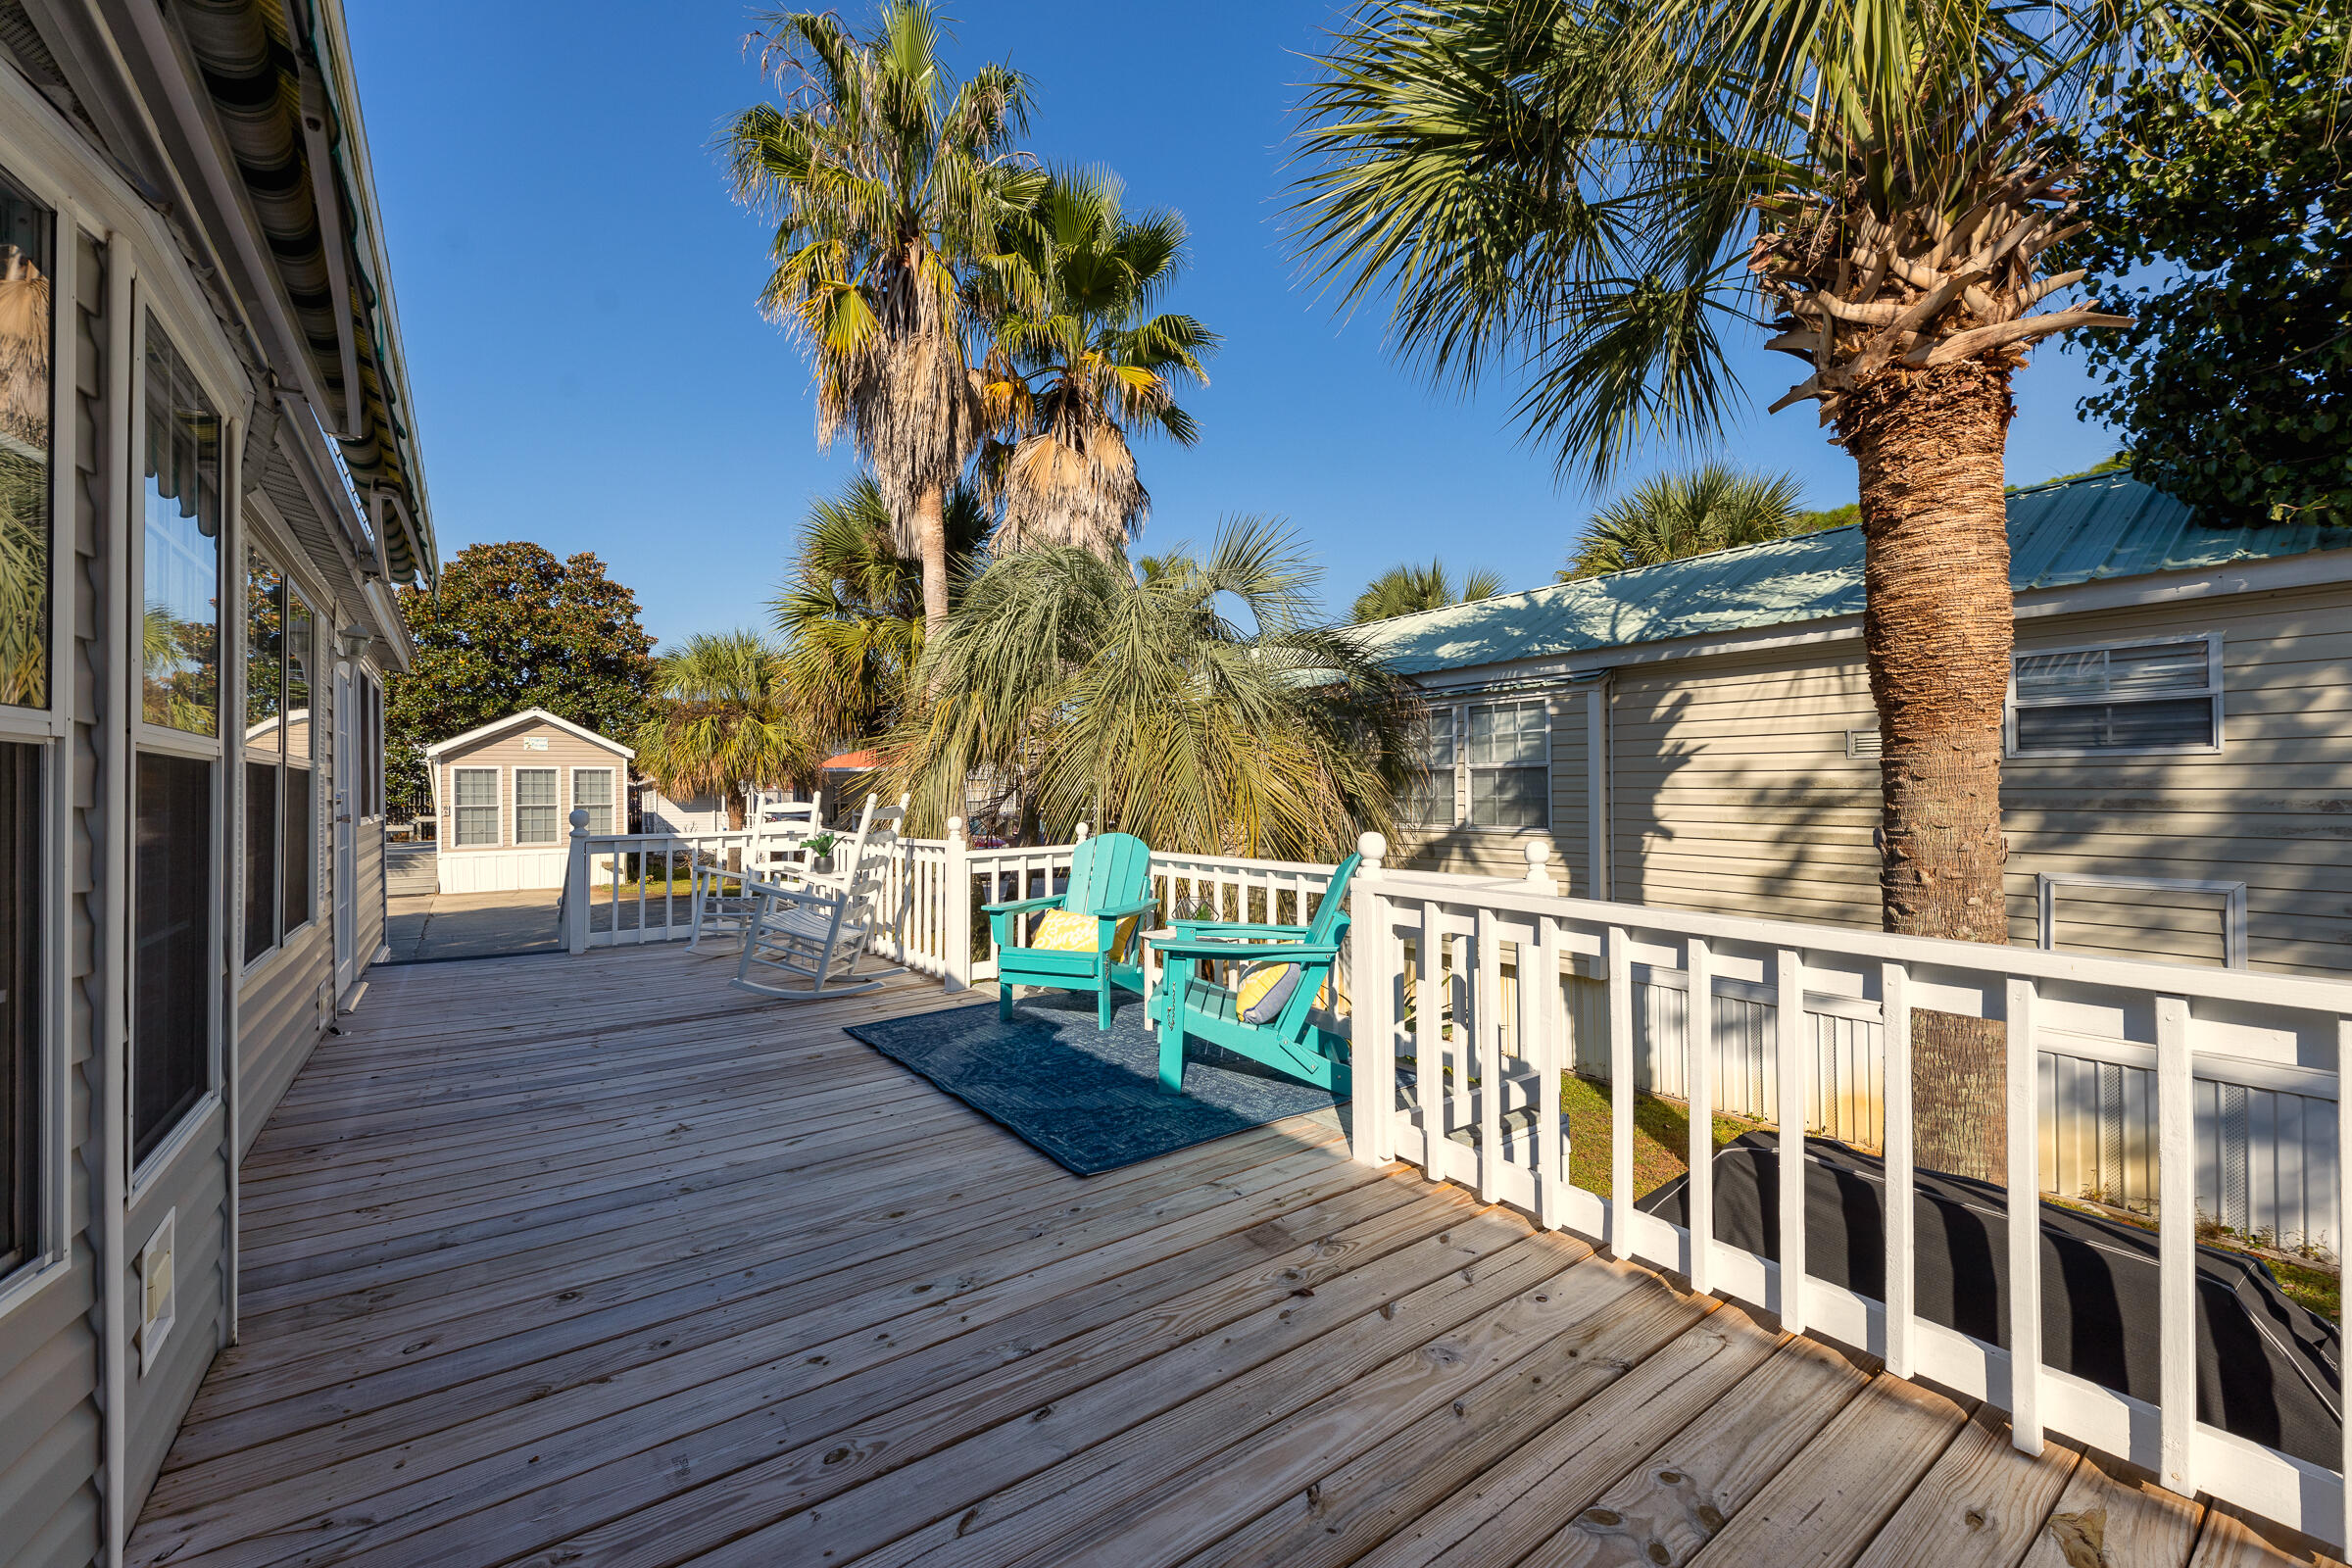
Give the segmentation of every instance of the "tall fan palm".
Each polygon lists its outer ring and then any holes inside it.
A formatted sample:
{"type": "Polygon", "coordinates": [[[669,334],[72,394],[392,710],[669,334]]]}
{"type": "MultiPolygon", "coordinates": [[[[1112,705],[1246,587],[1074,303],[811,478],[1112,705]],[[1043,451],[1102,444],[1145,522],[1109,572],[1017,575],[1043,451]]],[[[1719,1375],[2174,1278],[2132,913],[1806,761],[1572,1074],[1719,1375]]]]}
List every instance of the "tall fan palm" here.
{"type": "Polygon", "coordinates": [[[788,13],[770,18],[767,56],[789,86],[783,105],[759,105],[736,116],[726,136],[738,199],[775,217],[774,269],[760,296],[761,309],[801,336],[816,370],[818,437],[828,442],[845,429],[870,468],[890,513],[898,553],[922,561],[925,618],[936,628],[950,612],[946,498],[987,431],[965,352],[962,291],[973,270],[998,254],[1000,229],[1032,201],[1044,180],[1009,145],[1026,119],[1027,85],[1009,67],[988,65],[957,84],[940,62],[941,23],[930,0],[890,0],[870,35],[857,36],[831,14],[788,13]]]}
{"type": "Polygon", "coordinates": [[[752,790],[812,783],[821,758],[790,705],[783,682],[779,650],[752,631],[696,635],[657,663],[656,710],[640,727],[634,739],[637,766],[667,795],[680,800],[709,794],[724,801],[731,829],[745,827],[752,790]]]}
{"type": "MultiPolygon", "coordinates": [[[[923,646],[925,632],[922,564],[895,549],[890,513],[872,476],[860,474],[839,494],[811,504],[789,578],[772,604],[775,630],[782,639],[781,671],[808,732],[820,744],[837,750],[870,738],[895,723],[911,693],[906,682],[923,646]]],[[[971,490],[960,485],[950,490],[944,511],[952,597],[987,538],[991,519],[971,490]]]]}
{"type": "Polygon", "coordinates": [[[1121,182],[1104,171],[1056,173],[1032,210],[1003,235],[1011,264],[991,274],[993,348],[983,375],[988,417],[1002,435],[984,455],[982,472],[1004,503],[999,548],[1012,550],[1039,543],[1075,545],[1117,557],[1146,521],[1150,503],[1128,442],[1135,433],[1155,430],[1189,446],[1198,428],[1173,396],[1184,385],[1207,382],[1201,366],[1219,339],[1191,316],[1155,312],[1155,306],[1185,267],[1186,224],[1175,212],[1123,213],[1121,182]]]}
{"type": "Polygon", "coordinates": [[[1174,553],[1149,580],[1088,549],[1047,544],[997,559],[971,582],[957,613],[926,652],[923,677],[934,701],[891,738],[891,788],[914,791],[918,815],[943,816],[976,771],[1022,777],[1035,798],[1034,813],[1058,832],[1081,820],[1137,834],[1164,850],[1312,858],[1346,854],[1359,828],[1390,826],[1394,800],[1418,767],[1410,743],[1417,709],[1408,685],[1369,659],[1351,633],[1317,627],[1307,618],[1314,574],[1284,529],[1244,518],[1222,527],[1205,558],[1174,553]]]}
{"type": "Polygon", "coordinates": [[[1594,514],[1567,568],[1557,574],[1562,582],[1783,538],[1807,526],[1806,515],[1796,509],[1803,490],[1793,474],[1748,474],[1712,463],[1692,471],[1656,475],[1594,514]]]}
{"type": "MultiPolygon", "coordinates": [[[[1531,432],[1598,476],[1643,435],[1714,435],[1735,393],[1726,335],[1760,317],[1808,372],[1774,408],[1809,399],[1858,465],[1867,554],[1865,644],[1883,738],[1883,905],[1889,930],[2005,943],[1999,801],[2001,722],[2012,630],[2002,478],[2012,374],[2035,340],[2116,320],[2089,306],[2037,309],[2081,277],[2043,267],[2074,214],[2054,132],[2088,115],[2098,75],[2148,34],[2199,10],[2132,0],[1665,0],[1634,8],[1569,0],[1366,0],[1308,95],[1302,244],[1352,297],[1394,289],[1396,336],[1439,374],[1473,378],[1508,365],[1524,374],[1520,411],[1531,432]]],[[[1999,1055],[1980,1037],[1972,1049],[1922,1049],[1921,1106],[1950,1120],[1921,1129],[1920,1154],[1955,1171],[1984,1171],[2000,1142],[1999,1055]]]]}
{"type": "Polygon", "coordinates": [[[1504,580],[1497,571],[1475,567],[1465,576],[1458,600],[1453,592],[1450,577],[1441,558],[1435,559],[1425,567],[1409,563],[1395,565],[1372,580],[1351,605],[1350,620],[1358,624],[1494,596],[1504,591],[1504,580]]]}

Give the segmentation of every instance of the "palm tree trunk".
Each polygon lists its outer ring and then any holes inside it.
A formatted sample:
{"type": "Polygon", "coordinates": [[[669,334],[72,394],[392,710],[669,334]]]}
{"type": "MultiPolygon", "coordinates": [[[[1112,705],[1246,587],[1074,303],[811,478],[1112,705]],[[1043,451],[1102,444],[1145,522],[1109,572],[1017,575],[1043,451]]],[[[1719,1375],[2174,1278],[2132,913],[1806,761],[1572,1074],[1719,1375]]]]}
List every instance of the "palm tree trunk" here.
{"type": "Polygon", "coordinates": [[[932,486],[923,491],[917,502],[917,526],[922,570],[926,635],[935,637],[949,617],[949,557],[945,516],[945,491],[943,486],[932,486]]]}
{"type": "MultiPolygon", "coordinates": [[[[2002,462],[2012,413],[2007,369],[1974,361],[1923,370],[1893,369],[1854,392],[1839,416],[1840,434],[1858,462],[1866,557],[1865,637],[1871,686],[1882,731],[1882,884],[1885,925],[1888,931],[1986,943],[2007,943],[2000,794],[2003,720],[2014,630],[2002,462]]],[[[2005,1036],[2000,1022],[1926,1011],[1914,1014],[1913,1066],[1915,1154],[1922,1167],[1998,1182],[2005,1177],[2005,1036]]]]}
{"type": "MultiPolygon", "coordinates": [[[[743,831],[748,819],[748,804],[743,790],[730,788],[725,795],[725,805],[730,831],[743,831]]],[[[734,848],[729,851],[727,858],[729,870],[741,871],[744,865],[742,848],[734,848]]]]}

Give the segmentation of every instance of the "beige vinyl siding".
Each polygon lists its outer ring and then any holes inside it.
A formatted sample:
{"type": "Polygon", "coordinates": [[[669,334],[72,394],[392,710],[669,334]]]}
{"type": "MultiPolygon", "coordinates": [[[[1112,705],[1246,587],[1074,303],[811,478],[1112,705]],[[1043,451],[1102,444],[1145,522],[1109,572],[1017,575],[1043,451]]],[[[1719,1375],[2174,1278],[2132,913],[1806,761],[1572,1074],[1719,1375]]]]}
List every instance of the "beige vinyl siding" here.
{"type": "MultiPolygon", "coordinates": [[[[2100,758],[2010,758],[2004,769],[2004,819],[2011,845],[2006,900],[2013,941],[2038,939],[2037,874],[2070,873],[2245,884],[2248,956],[2253,968],[2352,972],[2352,590],[2327,587],[2020,622],[2021,651],[2220,633],[2224,643],[2223,750],[2218,754],[2100,758]]],[[[2138,900],[2102,891],[2060,890],[2062,946],[2132,956],[2214,961],[2217,941],[2206,921],[2189,917],[2171,895],[2138,900]]]]}
{"type": "Polygon", "coordinates": [[[127,1370],[126,1512],[135,1519],[206,1370],[225,1341],[223,1313],[226,1286],[224,1267],[226,1196],[222,1114],[217,1107],[203,1114],[206,1125],[156,1173],[132,1202],[125,1230],[125,1255],[121,1264],[132,1330],[138,1328],[140,1293],[135,1257],[168,1212],[175,1212],[175,1271],[176,1318],[157,1362],[141,1372],[135,1347],[127,1370]]]}
{"type": "Polygon", "coordinates": [[[363,970],[373,961],[385,943],[385,822],[381,815],[361,819],[356,825],[355,859],[357,882],[355,903],[356,916],[353,952],[357,968],[363,970]]]}
{"type": "Polygon", "coordinates": [[[1856,648],[1848,660],[1799,653],[1769,659],[1697,661],[1614,675],[1610,688],[1609,744],[1612,897],[1623,902],[1840,923],[1877,923],[1877,874],[1872,836],[1878,817],[1877,763],[1847,757],[1847,730],[1876,727],[1865,669],[1856,648]]]}
{"type": "MultiPolygon", "coordinates": [[[[558,771],[558,849],[568,836],[568,816],[572,807],[572,773],[575,768],[612,768],[614,832],[625,829],[626,760],[618,754],[551,725],[537,724],[490,738],[474,746],[443,754],[435,763],[441,770],[439,840],[442,854],[472,854],[478,850],[514,849],[514,768],[551,767],[558,771]],[[499,771],[500,835],[498,845],[458,847],[456,843],[454,793],[451,774],[458,767],[498,767],[499,771]],[[527,736],[547,739],[546,751],[524,750],[522,743],[527,736]]],[[[547,844],[519,847],[549,849],[547,844]]]]}
{"type": "Polygon", "coordinates": [[[321,988],[332,983],[333,952],[330,919],[317,919],[289,936],[284,946],[262,961],[244,980],[240,995],[239,1091],[241,1160],[331,1020],[321,1002],[321,988]]]}

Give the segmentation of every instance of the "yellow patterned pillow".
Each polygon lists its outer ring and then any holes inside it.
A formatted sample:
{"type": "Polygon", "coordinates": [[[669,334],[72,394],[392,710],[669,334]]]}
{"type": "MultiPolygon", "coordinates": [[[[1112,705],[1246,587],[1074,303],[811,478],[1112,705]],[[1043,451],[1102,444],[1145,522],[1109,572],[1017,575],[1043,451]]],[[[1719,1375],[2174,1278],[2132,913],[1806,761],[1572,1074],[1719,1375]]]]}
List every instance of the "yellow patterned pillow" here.
{"type": "MultiPolygon", "coordinates": [[[[1098,952],[1100,926],[1097,916],[1068,910],[1049,910],[1038,925],[1029,945],[1033,950],[1086,953],[1098,952]]],[[[1138,923],[1138,916],[1130,915],[1120,920],[1115,930],[1112,952],[1113,958],[1124,960],[1138,923]]]]}

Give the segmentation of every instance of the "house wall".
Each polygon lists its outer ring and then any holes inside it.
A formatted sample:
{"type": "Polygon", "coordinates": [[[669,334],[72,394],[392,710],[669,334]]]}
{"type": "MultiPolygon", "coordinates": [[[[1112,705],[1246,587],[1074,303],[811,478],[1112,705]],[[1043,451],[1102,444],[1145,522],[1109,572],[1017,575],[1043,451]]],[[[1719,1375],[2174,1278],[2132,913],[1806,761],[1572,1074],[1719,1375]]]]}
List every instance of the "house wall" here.
{"type": "MultiPolygon", "coordinates": [[[[317,920],[248,977],[235,964],[242,772],[228,745],[215,762],[214,917],[222,934],[214,1093],[131,1180],[122,1103],[130,977],[125,971],[134,845],[131,816],[142,624],[135,563],[137,429],[131,396],[143,314],[154,310],[226,419],[227,478],[243,492],[270,442],[248,443],[254,393],[176,235],[68,119],[0,58],[0,166],[56,211],[58,238],[54,652],[49,712],[0,714],[0,730],[49,746],[44,992],[50,1010],[38,1064],[45,1105],[42,1255],[0,1280],[0,1563],[12,1568],[100,1562],[141,1505],[212,1357],[233,1337],[233,1124],[249,1144],[324,1026],[317,987],[333,973],[332,758],[320,761],[317,920]],[[135,1342],[142,1290],[135,1257],[169,1215],[174,1226],[175,1321],[150,1356],[135,1342]],[[113,236],[103,248],[81,225],[113,236]]],[[[305,514],[319,546],[281,537],[267,541],[283,564],[303,567],[323,635],[367,617],[349,556],[335,554],[328,526],[305,514]]],[[[252,524],[243,508],[228,508],[221,538],[223,714],[235,713],[243,623],[233,592],[252,524]]],[[[359,836],[359,914],[381,884],[380,829],[359,836]]],[[[319,659],[317,722],[332,721],[332,654],[319,659]]],[[[355,950],[363,963],[381,943],[380,902],[355,950]]]]}
{"type": "Polygon", "coordinates": [[[618,751],[590,742],[558,726],[536,722],[442,754],[435,760],[438,813],[437,866],[440,892],[457,893],[557,888],[563,886],[567,856],[568,815],[573,807],[573,768],[612,768],[614,832],[625,831],[627,760],[618,751]],[[489,766],[500,769],[500,825],[498,845],[460,847],[457,842],[454,772],[457,768],[489,766]],[[544,847],[514,845],[514,771],[516,766],[558,768],[558,839],[544,847]],[[544,740],[546,750],[525,750],[525,740],[544,740]]]}
{"type": "MultiPolygon", "coordinates": [[[[2039,938],[2038,874],[2076,874],[2244,884],[2250,965],[2334,974],[2352,970],[2352,590],[2330,586],[2020,621],[2020,651],[2220,632],[2224,657],[2224,746],[2218,754],[2148,757],[2011,758],[2005,762],[2003,804],[2011,854],[2005,889],[2012,940],[2030,946],[2039,938]]],[[[1620,667],[1608,679],[1605,819],[1611,897],[1623,902],[1865,926],[1878,925],[1878,761],[1846,755],[1848,731],[1877,729],[1860,646],[1854,640],[1776,653],[1620,667]]],[[[2122,891],[2060,890],[2060,947],[2123,956],[2219,962],[2223,956],[2215,901],[2122,891]]],[[[1553,835],[1559,861],[1576,868],[1591,835],[1591,796],[1567,781],[1589,774],[1580,696],[1552,698],[1553,835]]],[[[1405,834],[1407,863],[1497,875],[1525,870],[1519,835],[1458,828],[1447,834],[1405,834]]]]}

